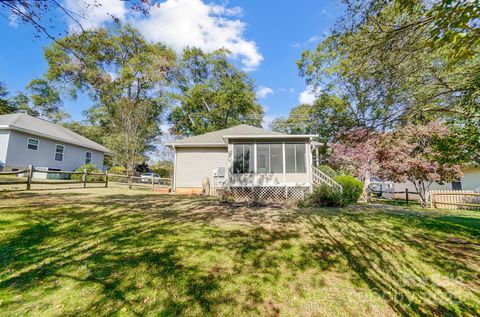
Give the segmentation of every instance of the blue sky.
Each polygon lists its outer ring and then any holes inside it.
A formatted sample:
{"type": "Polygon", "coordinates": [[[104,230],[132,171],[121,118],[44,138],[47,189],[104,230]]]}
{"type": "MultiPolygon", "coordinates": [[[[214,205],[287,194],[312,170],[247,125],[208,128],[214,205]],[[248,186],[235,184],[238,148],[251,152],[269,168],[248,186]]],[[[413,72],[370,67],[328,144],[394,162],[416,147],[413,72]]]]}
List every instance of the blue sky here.
{"type": "MultiPolygon", "coordinates": [[[[278,1],[278,0],[211,2],[199,0],[168,0],[161,5],[159,9],[147,17],[139,17],[129,11],[124,2],[113,0],[99,1],[104,5],[95,12],[87,6],[82,7],[82,1],[88,4],[89,0],[65,0],[65,5],[75,10],[84,10],[84,24],[92,28],[109,22],[106,12],[113,12],[124,20],[134,24],[148,39],[161,41],[178,50],[185,44],[199,46],[207,50],[227,46],[235,55],[234,62],[256,80],[259,101],[266,109],[267,121],[275,117],[287,115],[290,109],[303,101],[312,101],[312,95],[307,92],[304,80],[298,76],[298,70],[295,63],[303,50],[313,47],[330,32],[341,9],[337,1],[278,1]],[[198,28],[202,31],[201,35],[197,35],[198,28]]],[[[15,25],[0,17],[0,35],[3,43],[0,52],[0,81],[5,83],[9,91],[13,93],[24,88],[31,79],[40,77],[46,72],[46,64],[43,58],[43,48],[49,45],[51,41],[43,38],[35,38],[31,26],[20,24],[15,25]]],[[[89,106],[89,99],[81,98],[75,101],[65,100],[66,109],[76,121],[82,119],[82,110],[89,106]]],[[[58,28],[68,28],[68,21],[58,24],[58,28]]]]}

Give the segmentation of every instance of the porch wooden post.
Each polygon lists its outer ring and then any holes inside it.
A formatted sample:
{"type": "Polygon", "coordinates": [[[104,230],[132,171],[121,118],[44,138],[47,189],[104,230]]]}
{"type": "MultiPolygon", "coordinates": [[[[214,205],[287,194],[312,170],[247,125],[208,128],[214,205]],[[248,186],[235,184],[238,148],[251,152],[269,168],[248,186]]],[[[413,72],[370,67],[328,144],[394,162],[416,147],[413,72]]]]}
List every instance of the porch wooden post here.
{"type": "Polygon", "coordinates": [[[33,166],[31,165],[28,166],[27,179],[27,188],[25,189],[29,190],[31,189],[31,185],[33,176],[33,166]]]}
{"type": "Polygon", "coordinates": [[[87,180],[87,169],[84,169],[83,172],[83,188],[86,188],[87,180]]]}

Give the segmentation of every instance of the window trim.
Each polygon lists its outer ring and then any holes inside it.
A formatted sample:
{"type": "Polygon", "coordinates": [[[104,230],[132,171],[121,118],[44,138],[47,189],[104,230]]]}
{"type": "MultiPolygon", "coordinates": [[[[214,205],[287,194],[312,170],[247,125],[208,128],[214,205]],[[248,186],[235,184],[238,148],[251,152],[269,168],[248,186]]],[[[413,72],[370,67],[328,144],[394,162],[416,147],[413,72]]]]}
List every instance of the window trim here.
{"type": "Polygon", "coordinates": [[[58,162],[63,162],[64,158],[65,150],[65,145],[61,144],[55,144],[55,149],[54,160],[58,162]],[[56,158],[57,154],[62,154],[62,158],[61,160],[57,160],[56,158]],[[57,152],[57,146],[61,146],[62,147],[62,151],[61,153],[57,152]]]}
{"type": "Polygon", "coordinates": [[[27,137],[27,150],[29,150],[38,151],[40,143],[41,142],[37,139],[29,137],[27,137]],[[29,145],[30,140],[38,141],[37,142],[36,149],[33,149],[29,148],[30,143],[29,145]]]}
{"type": "Polygon", "coordinates": [[[88,151],[86,151],[85,162],[85,164],[90,164],[92,161],[92,152],[88,151]],[[88,154],[90,154],[90,157],[88,157],[88,154]],[[86,161],[88,160],[89,162],[86,161]]]}

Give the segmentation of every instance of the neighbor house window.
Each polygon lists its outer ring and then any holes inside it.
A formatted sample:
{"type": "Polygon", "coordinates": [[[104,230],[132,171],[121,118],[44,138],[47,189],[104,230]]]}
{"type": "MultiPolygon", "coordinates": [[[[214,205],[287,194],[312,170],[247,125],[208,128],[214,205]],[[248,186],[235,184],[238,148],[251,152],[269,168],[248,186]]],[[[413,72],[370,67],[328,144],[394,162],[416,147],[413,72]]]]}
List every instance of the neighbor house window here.
{"type": "Polygon", "coordinates": [[[92,153],[90,152],[86,152],[86,157],[85,162],[86,164],[90,164],[91,163],[92,153]]]}
{"type": "Polygon", "coordinates": [[[305,144],[285,144],[285,148],[286,154],[285,152],[286,164],[286,173],[306,173],[306,149],[305,144]]]}
{"type": "Polygon", "coordinates": [[[27,144],[27,148],[33,150],[38,150],[39,145],[39,141],[37,139],[29,138],[28,139],[27,144]]]}
{"type": "Polygon", "coordinates": [[[283,153],[282,144],[257,144],[257,173],[283,173],[283,153]]]}
{"type": "Polygon", "coordinates": [[[63,145],[58,145],[58,143],[55,147],[55,160],[58,161],[63,161],[65,146],[63,145]]]}
{"type": "Polygon", "coordinates": [[[235,174],[245,174],[254,172],[254,166],[253,157],[254,149],[253,144],[234,144],[234,160],[233,169],[235,174]]]}
{"type": "Polygon", "coordinates": [[[452,185],[452,190],[462,190],[462,187],[461,180],[456,180],[458,181],[455,181],[451,183],[452,185]]]}

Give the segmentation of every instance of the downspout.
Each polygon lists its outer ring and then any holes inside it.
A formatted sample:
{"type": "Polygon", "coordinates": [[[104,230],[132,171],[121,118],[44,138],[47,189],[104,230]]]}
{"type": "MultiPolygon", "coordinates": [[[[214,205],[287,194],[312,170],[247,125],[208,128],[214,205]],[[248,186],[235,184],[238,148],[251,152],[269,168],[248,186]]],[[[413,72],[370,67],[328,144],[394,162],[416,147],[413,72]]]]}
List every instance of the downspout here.
{"type": "Polygon", "coordinates": [[[177,154],[176,152],[175,145],[172,145],[174,152],[174,166],[173,177],[172,192],[176,192],[176,177],[177,171],[176,173],[177,167],[177,154]]]}

